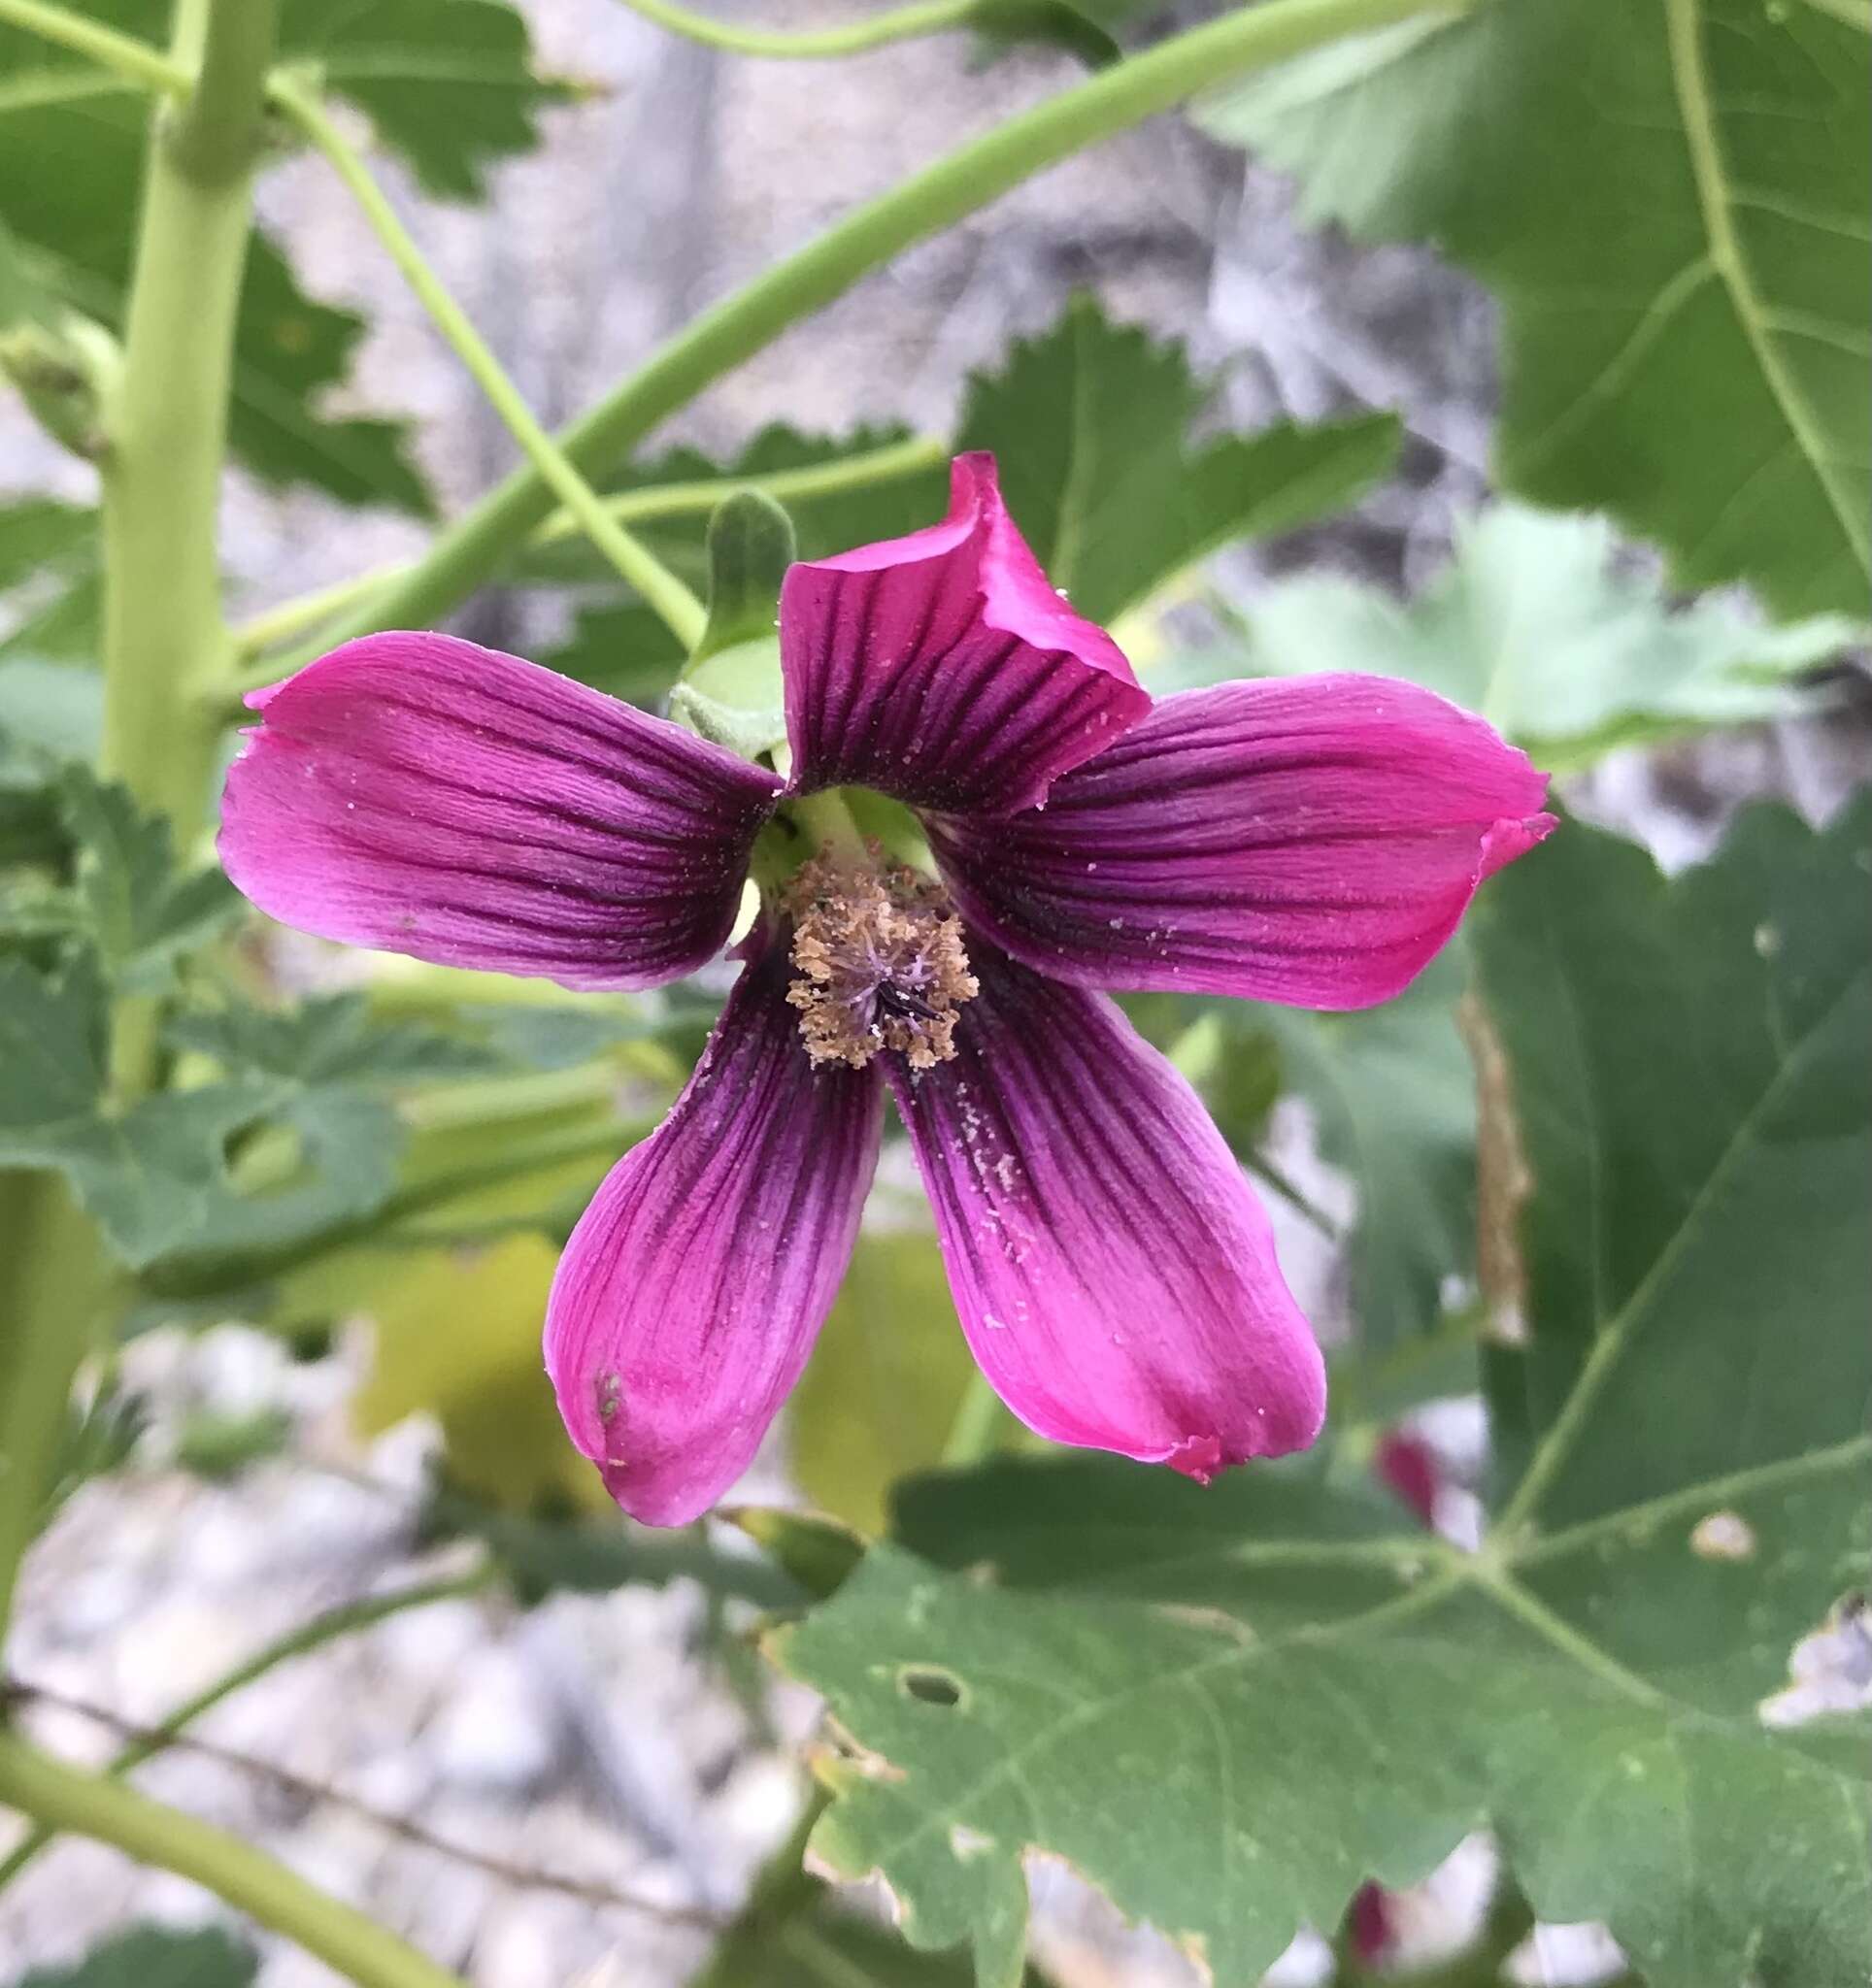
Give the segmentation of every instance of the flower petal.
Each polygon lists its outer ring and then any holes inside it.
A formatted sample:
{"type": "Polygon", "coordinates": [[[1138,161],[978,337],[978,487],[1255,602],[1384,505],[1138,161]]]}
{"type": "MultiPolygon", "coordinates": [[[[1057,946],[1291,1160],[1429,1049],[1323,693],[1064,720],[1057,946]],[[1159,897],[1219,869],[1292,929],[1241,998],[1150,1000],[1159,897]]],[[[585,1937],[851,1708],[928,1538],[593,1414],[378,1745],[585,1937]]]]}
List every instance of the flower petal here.
{"type": "Polygon", "coordinates": [[[1039,804],[1053,779],[1100,750],[1149,709],[1149,699],[1112,638],[1072,612],[1049,582],[1001,503],[992,456],[979,452],[954,459],[951,508],[944,524],[788,571],[781,596],[781,643],[795,785],[803,791],[843,783],[864,784],[914,804],[958,812],[1004,812],[1039,804]]]}
{"type": "Polygon", "coordinates": [[[1210,992],[1325,1009],[1357,1009],[1396,995],[1448,942],[1481,880],[1549,834],[1544,776],[1481,719],[1411,684],[1352,674],[1231,683],[1170,697],[1100,757],[1055,785],[1044,810],[990,826],[958,819],[930,821],[931,842],[964,915],[1027,963],[1062,977],[1116,988],[1210,992]]]}
{"type": "Polygon", "coordinates": [[[673,726],[540,667],[452,637],[400,632],[353,641],[249,701],[262,713],[227,777],[219,847],[230,878],[251,900],[279,920],[329,938],[446,964],[550,977],[575,988],[650,986],[694,970],[720,949],[732,928],[751,846],[780,786],[772,775],[673,726]]]}
{"type": "Polygon", "coordinates": [[[820,1069],[810,1063],[786,998],[790,969],[785,944],[770,945],[743,971],[692,1078],[660,1127],[614,1168],[574,1231],[552,1285],[545,1333],[546,1361],[569,1433],[626,1511],[650,1524],[681,1524],[704,1512],[746,1468],[805,1361],[845,1272],[877,1158],[884,1094],[876,1070],[820,1069]]]}
{"type": "Polygon", "coordinates": [[[1267,1218],[1192,1090],[1104,996],[1052,981],[976,943],[970,956],[982,991],[963,1011],[955,1058],[917,1075],[895,1067],[890,1079],[936,1212],[938,1235],[963,1329],[987,1379],[1021,1421],[1053,1440],[1162,1462],[1202,1480],[1225,1466],[1304,1446],[1316,1437],[1324,1412],[1324,1370],[1319,1349],[1280,1273],[1267,1218]]]}

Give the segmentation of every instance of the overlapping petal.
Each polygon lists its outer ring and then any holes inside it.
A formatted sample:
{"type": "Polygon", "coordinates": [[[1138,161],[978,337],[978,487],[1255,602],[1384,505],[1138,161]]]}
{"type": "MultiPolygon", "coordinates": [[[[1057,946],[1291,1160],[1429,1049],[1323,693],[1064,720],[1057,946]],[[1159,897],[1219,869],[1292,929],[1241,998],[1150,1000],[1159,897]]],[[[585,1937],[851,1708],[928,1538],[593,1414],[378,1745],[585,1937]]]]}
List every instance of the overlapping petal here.
{"type": "Polygon", "coordinates": [[[719,951],[731,930],[752,844],[780,787],[773,775],[675,727],[520,659],[438,634],[370,636],[343,646],[251,701],[262,716],[227,778],[220,846],[227,873],[248,897],[278,919],[325,937],[447,964],[547,976],[576,988],[649,986],[693,970],[719,951]]]}
{"type": "Polygon", "coordinates": [[[974,453],[954,460],[950,514],[943,524],[819,562],[791,567],[782,594],[781,642],[795,784],[805,790],[845,783],[869,785],[912,805],[998,814],[1037,804],[1054,779],[1103,749],[1149,708],[1149,700],[1112,638],[1075,613],[1053,588],[1001,503],[991,456],[974,453]]]}
{"type": "Polygon", "coordinates": [[[1450,939],[1480,881],[1549,833],[1544,776],[1481,719],[1410,683],[1340,675],[1232,683],[1166,698],[1097,759],[1055,783],[1044,809],[991,824],[953,815],[929,822],[933,847],[965,916],[1028,964],[1073,981],[1118,988],[1202,991],[1325,1009],[1361,1008],[1397,994],[1450,939]]]}
{"type": "Polygon", "coordinates": [[[928,1189],[953,1295],[972,1351],[1000,1396],[1028,1426],[1060,1442],[1109,1449],[1204,1477],[1230,1464],[1303,1447],[1318,1434],[1325,1405],[1321,1356],[1282,1277],[1266,1217],[1193,1091],[1105,997],[1051,980],[985,947],[971,947],[981,992],[965,1011],[955,1058],[919,1075],[895,1068],[890,1078],[928,1189]]]}
{"type": "Polygon", "coordinates": [[[877,1070],[815,1069],[785,998],[791,973],[784,944],[761,949],[739,979],[691,1080],[658,1130],[618,1163],[574,1231],[552,1285],[545,1337],[546,1361],[569,1433],[626,1510],[649,1523],[679,1524],[703,1513],[747,1467],[775,1412],[796,1379],[844,1275],[877,1158],[884,1094],[877,1070]]]}

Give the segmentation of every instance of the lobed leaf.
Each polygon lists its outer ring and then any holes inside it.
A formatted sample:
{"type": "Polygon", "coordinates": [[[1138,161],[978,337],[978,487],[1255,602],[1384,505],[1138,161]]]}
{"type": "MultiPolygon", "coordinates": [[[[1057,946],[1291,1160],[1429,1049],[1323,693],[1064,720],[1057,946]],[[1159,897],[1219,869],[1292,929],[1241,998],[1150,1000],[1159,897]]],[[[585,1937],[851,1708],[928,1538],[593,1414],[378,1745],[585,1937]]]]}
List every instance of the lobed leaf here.
{"type": "Polygon", "coordinates": [[[1687,591],[1746,579],[1785,616],[1837,610],[1861,617],[1872,603],[1872,538],[1865,475],[1872,458],[1863,271],[1872,202],[1863,163],[1872,140],[1872,21],[1851,0],[1660,0],[1645,6],[1555,0],[1425,17],[1329,47],[1218,92],[1198,114],[1206,128],[1298,175],[1308,219],[1339,221],[1363,239],[1432,241],[1491,286],[1503,303],[1505,381],[1497,466],[1508,486],[1552,506],[1610,510],[1629,531],[1666,547],[1687,591]]]}
{"type": "Polygon", "coordinates": [[[897,1510],[902,1544],[876,1549],[830,1602],[774,1642],[786,1669],[824,1692],[851,1748],[813,1847],[834,1872],[886,1877],[916,1945],[972,1944],[983,1982],[1010,1984],[1021,1964],[1027,1855],[1063,1857],[1127,1910],[1181,1938],[1221,1980],[1254,1979],[1301,1924],[1335,1925],[1359,1882],[1418,1880],[1472,1828],[1490,1825],[1542,1917],[1607,1920],[1652,1988],[1845,1988],[1861,1980],[1872,1925],[1864,1722],[1789,1723],[1789,1659],[1863,1574],[1872,1355],[1863,1328],[1872,1117],[1863,1046],[1872,1018],[1872,940],[1865,910],[1872,799],[1819,836],[1777,809],[1745,817],[1715,863],[1667,884],[1640,850],[1573,824],[1497,880],[1475,922],[1481,978],[1534,1193],[1523,1221],[1525,1344],[1494,1355],[1507,1493],[1477,1554],[1410,1531],[1364,1482],[1343,1488],[1321,1461],[1239,1472],[1208,1489],[1101,1461],[1015,1466],[912,1485],[897,1510]]]}
{"type": "Polygon", "coordinates": [[[218,1930],[185,1932],[151,1926],[138,1926],[97,1943],[83,1960],[68,1968],[35,1969],[21,1979],[17,1988],[251,1988],[258,1970],[258,1959],[250,1947],[218,1930]]]}
{"type": "Polygon", "coordinates": [[[1731,598],[1714,595],[1680,608],[1657,581],[1616,565],[1614,533],[1602,518],[1549,514],[1507,501],[1481,513],[1459,531],[1453,563],[1407,607],[1364,583],[1322,573],[1281,580],[1254,600],[1243,616],[1241,641],[1173,662],[1154,681],[1173,688],[1235,677],[1350,671],[1408,679],[1483,714],[1550,771],[1566,771],[1590,762],[1615,746],[1650,742],[1706,727],[1787,716],[1813,702],[1802,680],[1866,633],[1843,615],[1821,615],[1765,627],[1731,598]]]}
{"type": "Polygon", "coordinates": [[[1091,299],[1080,296],[1050,333],[1014,346],[1004,372],[972,380],[957,439],[958,449],[989,448],[998,458],[1002,495],[1049,576],[1085,616],[1108,624],[1201,558],[1230,542],[1288,532],[1342,508],[1394,466],[1401,431],[1390,415],[1370,415],[1311,426],[1281,424],[1251,437],[1229,436],[1192,446],[1188,434],[1208,396],[1178,344],[1156,344],[1137,328],[1112,324],[1091,299]]]}

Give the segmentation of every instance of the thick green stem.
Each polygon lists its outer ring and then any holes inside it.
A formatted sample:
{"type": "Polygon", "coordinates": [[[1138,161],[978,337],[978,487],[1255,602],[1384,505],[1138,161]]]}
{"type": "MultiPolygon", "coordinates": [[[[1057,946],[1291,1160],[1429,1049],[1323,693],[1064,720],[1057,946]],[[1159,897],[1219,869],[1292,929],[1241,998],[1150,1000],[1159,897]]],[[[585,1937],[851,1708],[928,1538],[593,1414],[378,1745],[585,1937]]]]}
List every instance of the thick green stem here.
{"type": "Polygon", "coordinates": [[[939,1458],[944,1468],[964,1469],[984,1462],[1001,1446],[1002,1439],[1013,1420],[984,1375],[978,1370],[971,1370],[939,1458]]]}
{"type": "Polygon", "coordinates": [[[619,525],[602,500],[552,441],[402,224],[362,161],[312,93],[286,78],[274,79],[272,97],[335,169],[411,289],[528,457],[543,485],[575,516],[578,525],[687,648],[695,646],[706,620],[705,609],[685,584],[619,525]]]}
{"type": "Polygon", "coordinates": [[[0,1172],[0,1640],[3,1643],[20,1563],[37,1530],[57,1454],[65,1436],[73,1379],[86,1351],[106,1272],[97,1237],[57,1175],[0,1172]]]}
{"type": "MultiPolygon", "coordinates": [[[[104,1770],[112,1776],[123,1776],[153,1756],[214,1706],[283,1664],[408,1610],[483,1592],[497,1576],[491,1562],[462,1575],[415,1584],[335,1607],[283,1634],[174,1708],[156,1726],[121,1748],[104,1770]]],[[[13,1880],[53,1840],[57,1831],[42,1822],[0,1864],[0,1889],[13,1880]]]]}
{"type": "MultiPolygon", "coordinates": [[[[559,447],[584,475],[602,475],[657,425],[795,323],[830,304],[873,268],[988,204],[1044,169],[1237,74],[1348,36],[1419,16],[1460,12],[1463,0],[1270,0],[1165,41],[1020,114],[867,204],[703,315],[564,432],[559,447]]],[[[536,469],[512,475],[446,532],[404,579],[373,597],[332,633],[333,642],[383,627],[431,625],[464,600],[550,513],[553,494],[536,469]]]]}
{"type": "Polygon", "coordinates": [[[330,1897],[240,1839],[158,1803],[107,1776],[77,1771],[31,1745],[15,1733],[0,1730],[0,1802],[54,1830],[78,1834],[111,1845],[145,1864],[190,1878],[270,1930],[283,1934],[361,1988],[464,1988],[458,1979],[353,1908],[330,1897]]]}
{"type": "MultiPolygon", "coordinates": [[[[278,0],[183,0],[177,15],[176,57],[184,61],[199,49],[200,85],[180,109],[156,116],[150,145],[118,389],[106,413],[107,441],[102,480],[105,574],[103,771],[124,781],[144,806],[170,816],[179,848],[187,849],[204,826],[217,732],[208,689],[230,669],[234,649],[221,615],[217,515],[231,381],[235,321],[251,228],[251,174],[258,144],[278,0]]],[[[147,1089],[154,1072],[158,1014],[152,999],[123,1003],[116,1021],[112,1073],[120,1097],[147,1089]]]]}
{"type": "Polygon", "coordinates": [[[965,28],[977,10],[977,0],[919,0],[836,28],[790,32],[745,27],[700,16],[668,0],[623,0],[631,10],[656,25],[697,43],[737,54],[783,59],[823,59],[843,57],[896,42],[965,28]]]}

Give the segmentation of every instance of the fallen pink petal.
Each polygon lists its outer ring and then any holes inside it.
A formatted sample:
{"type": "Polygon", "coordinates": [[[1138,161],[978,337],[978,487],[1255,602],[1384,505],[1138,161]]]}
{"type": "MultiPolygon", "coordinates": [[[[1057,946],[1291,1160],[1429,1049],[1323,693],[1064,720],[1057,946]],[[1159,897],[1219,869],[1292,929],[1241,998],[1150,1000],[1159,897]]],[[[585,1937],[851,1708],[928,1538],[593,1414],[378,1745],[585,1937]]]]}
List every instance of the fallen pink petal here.
{"type": "Polygon", "coordinates": [[[260,716],[227,780],[221,848],[230,876],[259,908],[310,932],[451,964],[547,976],[574,988],[648,987],[691,974],[726,943],[763,832],[795,851],[787,875],[760,864],[764,900],[736,983],[695,1075],[658,1132],[620,1160],[573,1232],[548,1307],[545,1357],[569,1433],[627,1511],[660,1525],[697,1517],[743,1473],[805,1362],[851,1256],[890,1092],[926,1185],[958,1315],[976,1361],[1009,1409],[1048,1439],[1167,1465],[1193,1477],[1310,1445],[1325,1413],[1324,1363],[1280,1270],[1267,1214],[1191,1088],[1101,990],[1210,993],[1350,1010],[1400,992],[1449,940],[1482,882],[1551,832],[1543,776],[1482,720],[1411,684],[1342,675],[1234,683],[1153,701],[1113,640],[1056,595],[1003,506],[989,457],[961,457],[943,523],[787,573],[780,623],[790,779],[538,667],[442,635],[391,634],[351,642],[253,701],[260,716]],[[864,844],[819,845],[804,798],[841,785],[867,788],[915,812],[935,864],[924,872],[864,844]]]}

